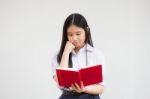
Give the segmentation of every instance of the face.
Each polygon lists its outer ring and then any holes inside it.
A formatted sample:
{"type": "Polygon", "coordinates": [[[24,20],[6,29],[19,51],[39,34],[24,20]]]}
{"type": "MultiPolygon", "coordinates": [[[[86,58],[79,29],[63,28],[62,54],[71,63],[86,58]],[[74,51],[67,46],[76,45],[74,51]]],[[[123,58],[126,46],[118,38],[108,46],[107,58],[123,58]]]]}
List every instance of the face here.
{"type": "Polygon", "coordinates": [[[67,31],[67,35],[68,39],[75,47],[75,48],[79,49],[83,47],[85,43],[85,37],[86,39],[85,34],[85,32],[83,28],[78,27],[74,25],[70,25],[72,26],[68,27],[67,31]]]}

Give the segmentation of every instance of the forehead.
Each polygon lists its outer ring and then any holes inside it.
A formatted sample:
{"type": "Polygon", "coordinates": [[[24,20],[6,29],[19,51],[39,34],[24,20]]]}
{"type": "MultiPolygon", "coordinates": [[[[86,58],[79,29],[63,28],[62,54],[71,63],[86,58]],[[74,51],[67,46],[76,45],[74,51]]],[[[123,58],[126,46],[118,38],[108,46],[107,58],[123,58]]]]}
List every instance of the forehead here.
{"type": "Polygon", "coordinates": [[[75,25],[72,25],[67,28],[67,32],[70,33],[80,32],[84,31],[84,29],[79,27],[75,25]]]}

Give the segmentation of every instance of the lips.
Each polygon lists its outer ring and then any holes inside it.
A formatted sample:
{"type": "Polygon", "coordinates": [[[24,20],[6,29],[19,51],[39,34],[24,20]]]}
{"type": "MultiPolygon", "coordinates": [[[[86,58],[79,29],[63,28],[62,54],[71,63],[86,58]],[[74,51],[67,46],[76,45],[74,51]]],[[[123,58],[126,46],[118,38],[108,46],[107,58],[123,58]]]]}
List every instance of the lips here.
{"type": "Polygon", "coordinates": [[[78,44],[76,43],[78,42],[73,42],[74,45],[78,44]]]}

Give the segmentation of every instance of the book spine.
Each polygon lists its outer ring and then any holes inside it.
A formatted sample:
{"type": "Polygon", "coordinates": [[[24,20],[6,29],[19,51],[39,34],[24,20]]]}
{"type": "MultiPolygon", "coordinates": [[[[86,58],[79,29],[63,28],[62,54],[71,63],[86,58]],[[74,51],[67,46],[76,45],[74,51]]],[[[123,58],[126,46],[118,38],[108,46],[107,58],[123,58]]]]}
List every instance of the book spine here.
{"type": "Polygon", "coordinates": [[[79,83],[80,81],[79,85],[81,88],[81,82],[82,82],[80,70],[79,70],[78,74],[79,72],[79,83]]]}

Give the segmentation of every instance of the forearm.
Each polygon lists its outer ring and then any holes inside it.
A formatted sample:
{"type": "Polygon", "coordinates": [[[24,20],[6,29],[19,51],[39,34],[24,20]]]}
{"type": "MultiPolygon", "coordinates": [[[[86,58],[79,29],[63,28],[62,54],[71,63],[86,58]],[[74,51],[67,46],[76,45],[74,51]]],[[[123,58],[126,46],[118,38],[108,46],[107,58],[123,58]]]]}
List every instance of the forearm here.
{"type": "Polygon", "coordinates": [[[67,67],[68,68],[69,59],[69,55],[71,52],[75,47],[70,41],[67,41],[64,51],[62,55],[62,57],[60,63],[60,67],[67,67]]]}
{"type": "Polygon", "coordinates": [[[60,67],[68,67],[69,57],[69,53],[65,52],[64,52],[61,59],[60,63],[60,67]]]}
{"type": "Polygon", "coordinates": [[[84,92],[89,94],[93,94],[97,95],[98,94],[102,94],[104,90],[104,86],[99,84],[96,85],[87,87],[86,87],[84,92]]]}

